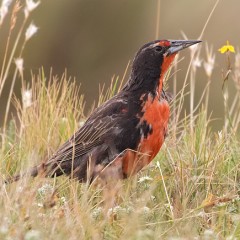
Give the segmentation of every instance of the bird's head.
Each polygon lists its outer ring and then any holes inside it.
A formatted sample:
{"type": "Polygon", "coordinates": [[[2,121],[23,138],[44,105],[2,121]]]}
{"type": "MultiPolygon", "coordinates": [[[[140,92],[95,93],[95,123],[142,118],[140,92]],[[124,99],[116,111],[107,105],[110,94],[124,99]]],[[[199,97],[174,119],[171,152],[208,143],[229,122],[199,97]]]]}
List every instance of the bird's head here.
{"type": "Polygon", "coordinates": [[[134,59],[132,66],[132,71],[130,80],[130,84],[134,83],[136,86],[142,84],[150,86],[148,87],[154,87],[150,85],[157,84],[155,80],[159,80],[161,76],[163,76],[173,61],[176,54],[180,51],[193,45],[202,42],[198,40],[157,40],[146,44],[139,49],[134,59]]]}

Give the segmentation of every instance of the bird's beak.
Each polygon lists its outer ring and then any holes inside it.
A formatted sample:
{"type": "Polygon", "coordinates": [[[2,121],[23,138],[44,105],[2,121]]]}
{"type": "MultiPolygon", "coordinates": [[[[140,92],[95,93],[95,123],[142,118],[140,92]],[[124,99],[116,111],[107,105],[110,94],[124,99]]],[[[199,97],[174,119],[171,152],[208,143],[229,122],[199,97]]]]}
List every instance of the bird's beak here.
{"type": "Polygon", "coordinates": [[[168,56],[178,52],[195,44],[202,42],[203,41],[197,40],[170,40],[170,46],[166,53],[167,55],[168,56]]]}

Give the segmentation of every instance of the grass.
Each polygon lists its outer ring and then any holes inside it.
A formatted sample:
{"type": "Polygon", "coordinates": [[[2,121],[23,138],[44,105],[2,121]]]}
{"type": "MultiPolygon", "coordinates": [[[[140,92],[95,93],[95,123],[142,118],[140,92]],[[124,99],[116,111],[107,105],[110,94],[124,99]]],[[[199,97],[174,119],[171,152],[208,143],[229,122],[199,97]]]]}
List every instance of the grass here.
{"type": "MultiPolygon", "coordinates": [[[[0,239],[187,239],[240,239],[240,233],[239,163],[240,155],[239,143],[240,101],[239,81],[240,76],[239,53],[235,55],[235,62],[230,62],[229,52],[226,54],[227,64],[226,68],[223,72],[222,82],[225,82],[223,90],[223,100],[225,108],[224,122],[220,131],[216,132],[212,131],[210,124],[212,120],[208,109],[209,93],[211,86],[211,71],[206,71],[206,79],[208,83],[199,102],[194,99],[195,93],[195,83],[198,77],[197,55],[201,57],[201,52],[192,52],[192,63],[189,67],[189,74],[186,78],[183,89],[179,93],[175,92],[176,96],[172,103],[172,118],[170,122],[169,135],[163,147],[153,162],[136,176],[121,182],[116,187],[119,193],[117,198],[115,207],[111,208],[104,199],[113,198],[114,192],[109,191],[106,197],[106,191],[98,186],[89,186],[64,177],[52,179],[38,177],[34,179],[24,178],[18,182],[8,185],[3,184],[4,179],[17,172],[22,172],[27,168],[45,160],[83,123],[86,118],[84,114],[84,98],[74,80],[68,78],[65,72],[61,78],[54,77],[51,72],[47,75],[42,68],[37,76],[33,75],[29,87],[23,80],[23,74],[19,66],[15,67],[16,74],[13,86],[18,76],[22,81],[22,99],[16,99],[10,89],[8,102],[12,101],[17,113],[15,117],[10,117],[6,105],[5,124],[1,130],[0,167],[1,184],[0,189],[0,239]],[[227,84],[231,80],[235,81],[236,90],[234,94],[235,98],[230,103],[227,84]],[[185,97],[191,98],[190,109],[190,114],[186,114],[183,105],[185,97]],[[190,91],[186,88],[190,81],[190,91]]],[[[123,79],[113,78],[109,89],[101,88],[97,106],[117,92],[122,84],[123,79]]],[[[11,67],[5,67],[13,60],[14,56],[7,54],[1,72],[0,86],[4,86],[11,67]]],[[[204,61],[214,67],[215,59],[214,54],[207,48],[208,58],[204,61]]],[[[177,61],[168,76],[176,84],[177,61]]],[[[22,50],[20,41],[12,45],[19,45],[22,50]]],[[[9,51],[8,43],[5,52],[9,51]]],[[[25,25],[19,31],[23,32],[25,25]]]]}

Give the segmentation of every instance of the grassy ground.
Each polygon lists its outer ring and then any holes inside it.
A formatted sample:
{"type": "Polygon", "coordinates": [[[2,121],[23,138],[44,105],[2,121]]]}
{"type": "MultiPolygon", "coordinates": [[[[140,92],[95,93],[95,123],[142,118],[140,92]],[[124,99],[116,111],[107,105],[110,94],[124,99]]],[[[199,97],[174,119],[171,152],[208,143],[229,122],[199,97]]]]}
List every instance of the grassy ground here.
{"type": "MultiPolygon", "coordinates": [[[[118,184],[119,192],[115,207],[111,208],[104,202],[103,189],[76,182],[65,177],[53,179],[38,178],[34,179],[24,178],[18,182],[7,186],[2,183],[0,189],[1,194],[0,205],[0,239],[177,239],[192,239],[196,237],[200,239],[232,239],[240,237],[239,214],[240,201],[239,196],[239,162],[240,158],[238,124],[239,111],[233,111],[231,116],[226,117],[227,124],[223,125],[222,131],[212,132],[209,126],[210,120],[207,116],[206,109],[203,104],[192,114],[193,118],[189,115],[182,119],[177,116],[181,100],[181,92],[175,100],[177,107],[172,106],[172,118],[168,137],[162,149],[151,165],[134,177],[118,184]]],[[[29,167],[46,159],[81,125],[85,118],[83,113],[84,105],[83,97],[79,96],[76,84],[64,75],[60,80],[50,75],[48,82],[44,73],[40,71],[39,76],[33,77],[31,88],[31,101],[13,99],[19,117],[10,119],[2,139],[0,154],[1,162],[1,180],[12,174],[23,171],[29,167]]],[[[108,98],[118,89],[113,81],[112,87],[108,92],[108,98]]],[[[109,198],[113,198],[113,193],[109,192],[109,198]]],[[[102,101],[105,97],[101,96],[98,100],[102,101]]],[[[240,109],[237,101],[236,109],[240,109]]]]}
{"type": "MultiPolygon", "coordinates": [[[[22,81],[22,99],[18,99],[9,92],[9,102],[11,98],[18,116],[13,117],[9,116],[7,105],[5,123],[1,130],[0,161],[0,178],[2,182],[0,186],[0,239],[127,239],[240,239],[239,163],[240,155],[239,141],[240,101],[239,83],[240,75],[240,56],[236,54],[234,62],[230,62],[230,53],[226,52],[227,65],[222,77],[223,87],[223,100],[225,108],[224,122],[221,131],[213,132],[210,126],[211,118],[207,108],[211,83],[211,73],[215,58],[213,53],[208,49],[205,64],[207,84],[199,103],[194,102],[195,97],[195,82],[198,78],[196,69],[199,65],[197,61],[200,53],[192,49],[192,60],[187,71],[186,79],[182,91],[178,93],[174,90],[175,97],[171,105],[172,115],[169,130],[169,135],[160,152],[153,162],[136,176],[121,182],[116,187],[119,193],[114,207],[107,204],[106,198],[113,198],[114,193],[110,191],[106,192],[101,187],[82,184],[64,177],[53,179],[39,178],[31,179],[26,177],[15,183],[8,185],[3,184],[4,179],[17,172],[22,172],[29,167],[46,159],[85,121],[83,96],[79,96],[79,89],[74,82],[64,74],[61,79],[55,77],[50,73],[47,77],[41,69],[38,75],[33,77],[29,88],[26,87],[21,66],[21,61],[17,62],[13,82],[19,77],[22,81]],[[233,78],[236,88],[233,101],[229,102],[227,82],[233,78]],[[190,97],[190,114],[184,115],[183,103],[186,97],[190,97]],[[190,92],[186,88],[189,82],[190,92]]],[[[113,78],[110,89],[104,93],[100,94],[98,105],[118,91],[119,83],[113,78]]],[[[8,63],[12,61],[11,55],[6,54],[6,60],[2,66],[0,82],[0,90],[5,83],[9,72],[8,63]]],[[[177,62],[168,76],[176,83],[175,74],[177,67],[177,62]]],[[[23,48],[28,40],[24,39],[23,48]]]]}

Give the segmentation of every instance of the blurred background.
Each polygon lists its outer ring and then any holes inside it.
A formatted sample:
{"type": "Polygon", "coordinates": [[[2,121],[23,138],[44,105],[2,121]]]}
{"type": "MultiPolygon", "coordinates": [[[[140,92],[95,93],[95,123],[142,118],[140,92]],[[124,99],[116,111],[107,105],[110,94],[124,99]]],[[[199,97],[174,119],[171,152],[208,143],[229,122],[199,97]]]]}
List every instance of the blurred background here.
{"type": "MultiPolygon", "coordinates": [[[[33,23],[39,27],[37,34],[28,42],[24,51],[24,68],[26,80],[30,80],[31,73],[38,73],[40,67],[44,67],[46,74],[53,68],[53,73],[61,76],[66,68],[69,76],[75,77],[77,81],[81,86],[81,92],[85,94],[86,102],[86,113],[93,102],[98,98],[99,84],[108,86],[113,75],[122,77],[129,61],[133,59],[135,53],[141,45],[156,38],[163,39],[183,39],[182,31],[190,39],[198,39],[216,0],[204,0],[200,1],[184,0],[152,0],[148,1],[134,0],[123,0],[119,1],[107,0],[60,0],[42,0],[40,5],[32,14],[33,23]]],[[[239,45],[240,35],[238,23],[240,4],[240,0],[230,0],[219,2],[208,24],[203,36],[203,41],[200,59],[206,59],[205,46],[206,42],[212,47],[216,57],[210,92],[210,102],[209,109],[213,116],[216,120],[212,123],[215,130],[221,125],[221,119],[223,115],[222,79],[221,74],[222,69],[226,68],[226,57],[217,51],[228,39],[236,49],[239,45]]],[[[189,62],[190,50],[180,53],[184,59],[179,65],[177,75],[179,90],[183,82],[189,62]]],[[[196,74],[196,102],[208,80],[204,70],[201,66],[196,74]]],[[[5,43],[0,45],[0,56],[4,55],[5,43]]],[[[20,83],[16,83],[15,92],[18,96],[20,92],[20,83]]],[[[0,100],[0,107],[5,106],[4,94],[0,100]]],[[[187,96],[185,103],[186,112],[189,108],[189,100],[187,96]]],[[[234,93],[234,84],[229,82],[230,92],[234,93]]],[[[169,90],[172,91],[172,78],[169,82],[169,90]]],[[[0,41],[6,37],[2,31],[0,41]]],[[[234,59],[234,53],[230,56],[234,59]]],[[[10,86],[6,85],[6,89],[10,86]]]]}

